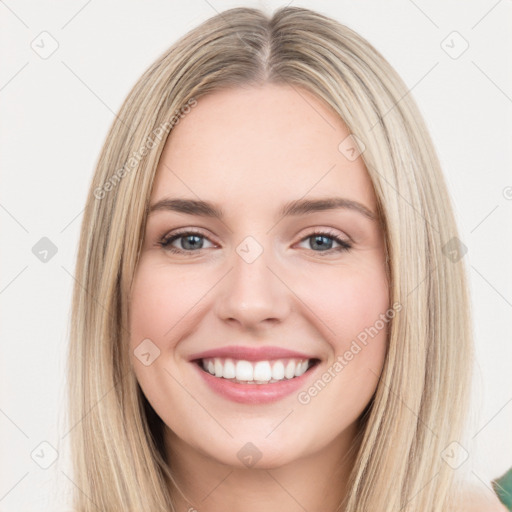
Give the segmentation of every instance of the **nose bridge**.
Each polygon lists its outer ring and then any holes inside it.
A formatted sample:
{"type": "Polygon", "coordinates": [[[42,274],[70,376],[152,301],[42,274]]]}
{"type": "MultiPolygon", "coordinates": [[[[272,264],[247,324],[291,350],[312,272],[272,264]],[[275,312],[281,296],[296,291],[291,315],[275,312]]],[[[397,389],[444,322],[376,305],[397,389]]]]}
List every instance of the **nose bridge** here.
{"type": "Polygon", "coordinates": [[[253,236],[247,236],[235,249],[230,262],[231,270],[225,278],[220,295],[217,299],[217,313],[221,319],[235,319],[247,326],[254,325],[269,319],[282,319],[288,310],[288,304],[286,288],[274,273],[277,269],[273,268],[277,260],[272,253],[273,248],[269,238],[262,235],[257,238],[253,236]]]}

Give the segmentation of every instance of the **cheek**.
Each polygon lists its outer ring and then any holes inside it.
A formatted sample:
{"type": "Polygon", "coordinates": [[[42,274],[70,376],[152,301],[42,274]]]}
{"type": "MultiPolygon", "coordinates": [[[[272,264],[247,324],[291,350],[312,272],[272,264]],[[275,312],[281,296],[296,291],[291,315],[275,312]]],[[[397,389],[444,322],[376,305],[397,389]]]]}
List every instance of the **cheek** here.
{"type": "Polygon", "coordinates": [[[383,322],[378,322],[382,315],[386,313],[390,305],[388,284],[384,274],[377,272],[369,272],[365,274],[357,274],[345,281],[345,287],[341,291],[338,297],[338,303],[341,311],[343,311],[343,317],[338,317],[338,329],[343,329],[348,338],[355,338],[377,324],[378,330],[382,330],[385,326],[381,325],[383,322]]]}
{"type": "Polygon", "coordinates": [[[387,347],[387,339],[390,317],[388,317],[390,304],[388,283],[384,272],[371,272],[356,274],[350,279],[346,281],[345,289],[339,295],[339,310],[344,313],[339,315],[335,329],[343,334],[335,344],[336,354],[342,355],[345,366],[344,370],[349,378],[355,378],[370,393],[380,374],[387,347]]]}
{"type": "Polygon", "coordinates": [[[389,298],[389,289],[384,268],[378,265],[373,265],[362,268],[349,267],[338,269],[334,272],[330,269],[324,276],[320,275],[315,280],[304,284],[300,292],[311,309],[325,327],[324,333],[326,337],[337,351],[344,350],[345,344],[360,334],[364,329],[373,326],[381,314],[385,314],[390,305],[389,298]],[[325,283],[322,287],[319,283],[325,283]]]}
{"type": "Polygon", "coordinates": [[[130,322],[132,342],[136,343],[141,338],[150,338],[156,343],[163,338],[163,334],[172,326],[172,320],[169,316],[169,311],[175,311],[175,307],[180,305],[174,294],[165,285],[165,280],[156,278],[156,276],[144,271],[144,267],[138,271],[134,284],[130,312],[130,322]]]}
{"type": "Polygon", "coordinates": [[[168,389],[173,382],[170,373],[178,379],[183,378],[182,372],[183,366],[177,346],[183,338],[190,334],[196,327],[197,315],[208,306],[207,293],[214,285],[213,278],[209,280],[198,271],[193,271],[191,266],[177,271],[149,256],[141,258],[134,279],[130,299],[130,352],[133,370],[146,396],[156,410],[165,410],[165,403],[159,408],[158,403],[162,398],[162,389],[168,389]]]}
{"type": "Polygon", "coordinates": [[[140,261],[135,275],[130,300],[130,350],[133,370],[145,396],[159,415],[173,406],[175,398],[174,394],[163,391],[171,387],[173,381],[169,374],[175,375],[175,366],[172,361],[175,355],[174,350],[186,325],[187,315],[197,298],[191,296],[194,287],[186,286],[174,272],[171,276],[169,270],[160,266],[150,259],[143,257],[140,261]],[[145,353],[150,355],[145,358],[145,353]]]}
{"type": "Polygon", "coordinates": [[[321,321],[315,321],[326,341],[330,344],[329,357],[319,373],[297,395],[298,407],[295,419],[311,426],[310,418],[325,418],[330,420],[309,428],[315,434],[310,449],[319,449],[324,443],[334,439],[357,420],[370,402],[375,392],[386,356],[389,321],[383,322],[380,316],[386,314],[389,308],[388,285],[384,268],[377,264],[363,268],[345,267],[329,271],[320,282],[329,283],[324,294],[316,287],[303,285],[302,292],[308,294],[306,302],[321,321]]]}
{"type": "Polygon", "coordinates": [[[394,312],[390,313],[389,288],[384,267],[376,264],[357,269],[347,267],[335,272],[330,272],[322,282],[328,283],[321,294],[318,287],[308,286],[302,289],[307,296],[306,302],[322,322],[316,321],[316,325],[320,326],[324,337],[331,344],[331,353],[323,373],[319,377],[322,382],[313,383],[313,388],[304,390],[301,403],[315,402],[317,407],[324,410],[326,414],[337,414],[341,420],[354,419],[363,411],[375,391],[386,355],[388,331],[394,312]]]}
{"type": "Polygon", "coordinates": [[[163,350],[172,349],[172,340],[179,340],[179,334],[186,325],[192,309],[204,292],[200,287],[201,280],[188,272],[170,272],[169,268],[161,267],[141,260],[135,277],[131,295],[130,310],[130,326],[132,345],[135,345],[145,338],[149,338],[163,350]]]}

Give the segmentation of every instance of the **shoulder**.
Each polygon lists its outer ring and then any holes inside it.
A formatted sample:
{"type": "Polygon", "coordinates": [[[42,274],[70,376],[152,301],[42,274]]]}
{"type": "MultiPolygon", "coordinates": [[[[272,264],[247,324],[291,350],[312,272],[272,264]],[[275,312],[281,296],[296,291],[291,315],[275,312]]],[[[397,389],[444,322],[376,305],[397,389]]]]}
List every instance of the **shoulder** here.
{"type": "Polygon", "coordinates": [[[508,512],[508,510],[495,493],[489,489],[485,488],[483,489],[479,487],[471,487],[467,492],[462,500],[462,506],[461,510],[465,512],[508,512]]]}

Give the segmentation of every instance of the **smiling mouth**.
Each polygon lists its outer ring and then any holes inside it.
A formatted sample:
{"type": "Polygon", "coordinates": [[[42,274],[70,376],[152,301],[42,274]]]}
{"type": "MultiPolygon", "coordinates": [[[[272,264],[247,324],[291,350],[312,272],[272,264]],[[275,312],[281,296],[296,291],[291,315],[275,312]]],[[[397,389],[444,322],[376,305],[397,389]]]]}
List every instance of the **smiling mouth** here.
{"type": "Polygon", "coordinates": [[[310,359],[286,358],[272,360],[250,361],[216,357],[214,358],[206,358],[193,361],[196,364],[205,372],[217,378],[240,384],[250,384],[259,385],[276,383],[294,379],[301,376],[320,363],[320,359],[314,358],[310,359]]]}

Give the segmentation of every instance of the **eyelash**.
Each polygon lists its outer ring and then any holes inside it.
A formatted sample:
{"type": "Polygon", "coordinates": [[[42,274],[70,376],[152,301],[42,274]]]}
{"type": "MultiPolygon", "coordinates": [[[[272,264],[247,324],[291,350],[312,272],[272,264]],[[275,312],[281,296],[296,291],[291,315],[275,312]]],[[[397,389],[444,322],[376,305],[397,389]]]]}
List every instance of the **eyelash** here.
{"type": "MultiPolygon", "coordinates": [[[[192,230],[186,230],[170,235],[166,235],[159,240],[158,245],[167,251],[176,254],[189,254],[198,253],[204,249],[192,250],[186,250],[180,249],[170,246],[171,242],[189,235],[196,235],[209,240],[205,235],[200,232],[192,230]]],[[[332,239],[339,244],[339,247],[326,250],[327,251],[312,251],[318,253],[321,255],[348,251],[353,247],[348,242],[342,239],[333,232],[329,230],[317,230],[309,234],[300,240],[301,242],[315,236],[324,236],[332,239]]]]}

